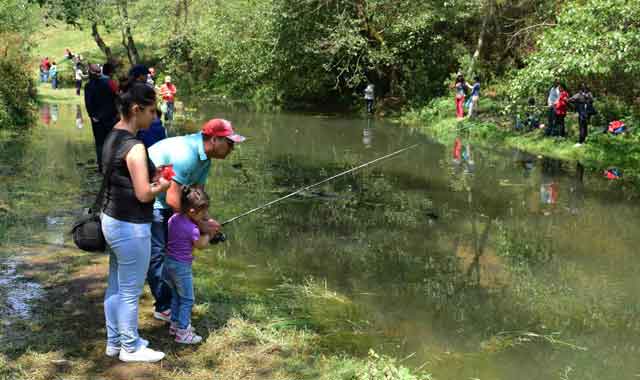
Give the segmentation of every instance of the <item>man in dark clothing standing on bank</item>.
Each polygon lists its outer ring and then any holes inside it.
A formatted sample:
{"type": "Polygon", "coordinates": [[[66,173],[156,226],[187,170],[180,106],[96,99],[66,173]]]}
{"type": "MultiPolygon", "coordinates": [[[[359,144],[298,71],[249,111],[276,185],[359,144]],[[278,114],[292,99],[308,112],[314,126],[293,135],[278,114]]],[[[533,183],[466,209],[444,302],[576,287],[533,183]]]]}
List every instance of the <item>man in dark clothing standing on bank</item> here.
{"type": "Polygon", "coordinates": [[[102,147],[105,139],[119,119],[116,104],[116,96],[107,82],[101,76],[101,69],[96,63],[89,65],[89,81],[85,86],[85,103],[87,111],[90,117],[94,136],[98,166],[98,170],[102,173],[102,147]]]}

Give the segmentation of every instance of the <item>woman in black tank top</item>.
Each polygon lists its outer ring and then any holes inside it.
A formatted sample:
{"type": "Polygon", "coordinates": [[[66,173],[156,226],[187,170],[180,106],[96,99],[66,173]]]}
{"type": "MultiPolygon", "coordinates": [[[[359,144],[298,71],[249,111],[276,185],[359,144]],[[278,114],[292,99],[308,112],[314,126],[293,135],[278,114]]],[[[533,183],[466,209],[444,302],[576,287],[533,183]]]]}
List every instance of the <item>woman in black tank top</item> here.
{"type": "Polygon", "coordinates": [[[107,336],[106,354],[126,362],[155,362],[164,358],[164,353],[147,348],[149,342],[141,338],[138,333],[138,303],[143,287],[150,259],[152,209],[155,196],[168,189],[170,182],[156,174],[156,170],[149,159],[143,143],[135,138],[138,130],[148,128],[156,115],[156,94],[152,88],[144,84],[134,84],[120,96],[121,121],[117,124],[106,138],[102,154],[103,164],[108,186],[105,192],[105,203],[102,210],[102,227],[105,238],[110,248],[110,264],[108,284],[104,302],[107,336]]]}

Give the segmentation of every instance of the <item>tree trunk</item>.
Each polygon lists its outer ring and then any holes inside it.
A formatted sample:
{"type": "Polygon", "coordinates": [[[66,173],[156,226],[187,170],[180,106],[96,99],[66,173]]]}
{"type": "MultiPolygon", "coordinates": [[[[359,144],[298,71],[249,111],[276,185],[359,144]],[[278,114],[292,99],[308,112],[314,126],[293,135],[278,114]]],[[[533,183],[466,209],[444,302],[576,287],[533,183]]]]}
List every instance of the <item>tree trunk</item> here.
{"type": "Polygon", "coordinates": [[[180,24],[180,18],[182,10],[182,0],[176,0],[175,8],[174,29],[174,35],[177,35],[179,30],[180,24]]]}
{"type": "Polygon", "coordinates": [[[187,26],[188,24],[188,12],[189,14],[188,6],[189,8],[188,0],[183,0],[184,16],[184,26],[187,26]]]}
{"type": "Polygon", "coordinates": [[[122,20],[122,43],[126,50],[130,63],[133,65],[137,64],[140,61],[139,56],[132,34],[130,25],[130,21],[128,17],[127,0],[120,0],[120,8],[122,20]]]}
{"type": "Polygon", "coordinates": [[[494,12],[494,7],[493,0],[487,0],[487,3],[485,4],[484,15],[475,51],[472,57],[467,73],[467,78],[469,78],[473,75],[473,71],[476,63],[480,56],[484,42],[484,38],[488,27],[489,21],[493,18],[494,12]]]}
{"type": "Polygon", "coordinates": [[[96,43],[102,52],[105,54],[107,62],[114,63],[114,58],[110,48],[106,44],[99,33],[98,28],[97,21],[92,21],[91,27],[92,35],[96,43]]]}

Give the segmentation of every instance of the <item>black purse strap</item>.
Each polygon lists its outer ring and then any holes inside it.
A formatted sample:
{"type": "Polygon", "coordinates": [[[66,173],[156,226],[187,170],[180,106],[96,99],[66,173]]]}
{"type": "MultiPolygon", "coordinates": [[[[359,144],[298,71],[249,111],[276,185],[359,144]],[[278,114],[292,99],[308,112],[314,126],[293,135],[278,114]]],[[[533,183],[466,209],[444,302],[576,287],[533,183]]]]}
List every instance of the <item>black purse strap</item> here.
{"type": "Polygon", "coordinates": [[[101,212],[101,207],[102,209],[104,199],[104,195],[109,183],[109,180],[113,171],[112,160],[113,162],[113,156],[107,164],[107,169],[103,178],[100,190],[97,195],[94,204],[91,208],[91,212],[94,214],[101,212]]]}

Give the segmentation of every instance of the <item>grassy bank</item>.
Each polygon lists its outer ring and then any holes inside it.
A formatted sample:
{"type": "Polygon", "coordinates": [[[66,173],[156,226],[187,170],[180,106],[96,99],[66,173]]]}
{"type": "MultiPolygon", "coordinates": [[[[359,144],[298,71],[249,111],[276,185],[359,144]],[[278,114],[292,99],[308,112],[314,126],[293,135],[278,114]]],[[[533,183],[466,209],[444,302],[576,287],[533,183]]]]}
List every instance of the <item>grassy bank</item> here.
{"type": "MultiPolygon", "coordinates": [[[[476,118],[455,119],[455,107],[452,97],[442,97],[434,100],[424,107],[408,111],[399,119],[403,123],[417,127],[449,147],[458,136],[478,143],[507,148],[516,148],[533,154],[546,156],[562,160],[578,161],[587,166],[599,170],[614,167],[621,169],[625,179],[637,186],[640,182],[640,172],[636,164],[640,158],[640,136],[635,130],[618,136],[602,133],[603,125],[590,125],[589,135],[585,144],[579,147],[574,146],[577,141],[577,118],[574,113],[568,114],[566,121],[568,138],[546,137],[541,129],[528,132],[519,132],[514,129],[515,120],[514,116],[505,116],[504,111],[508,106],[507,102],[496,98],[482,98],[480,104],[480,115],[476,118]]],[[[544,124],[546,115],[542,115],[541,120],[544,124]]]]}
{"type": "Polygon", "coordinates": [[[311,280],[301,286],[279,281],[265,290],[259,283],[266,279],[258,274],[241,278],[237,277],[237,265],[227,259],[213,258],[203,260],[194,268],[199,274],[196,284],[198,303],[194,311],[194,325],[206,339],[202,345],[188,347],[173,343],[164,324],[151,318],[152,300],[148,291],[143,297],[141,308],[141,334],[152,342],[154,348],[162,348],[168,356],[161,364],[149,365],[125,364],[104,355],[104,325],[102,306],[108,260],[105,255],[89,255],[67,245],[59,246],[30,244],[2,247],[2,255],[20,259],[20,271],[30,280],[41,284],[46,294],[32,303],[33,317],[28,319],[8,319],[9,327],[2,334],[5,343],[0,351],[0,379],[104,378],[115,379],[151,378],[156,379],[356,379],[426,379],[426,374],[414,375],[395,360],[367,352],[366,343],[355,350],[364,352],[360,359],[349,355],[355,348],[329,343],[339,341],[338,334],[346,335],[345,340],[356,341],[353,337],[364,335],[363,327],[357,324],[362,312],[344,297],[311,280]],[[347,320],[352,324],[350,333],[340,332],[347,320]]]}

